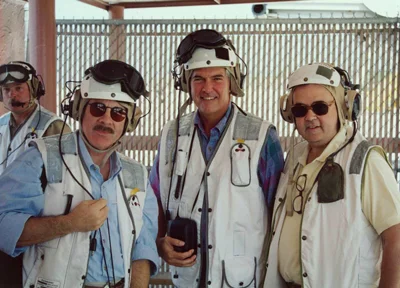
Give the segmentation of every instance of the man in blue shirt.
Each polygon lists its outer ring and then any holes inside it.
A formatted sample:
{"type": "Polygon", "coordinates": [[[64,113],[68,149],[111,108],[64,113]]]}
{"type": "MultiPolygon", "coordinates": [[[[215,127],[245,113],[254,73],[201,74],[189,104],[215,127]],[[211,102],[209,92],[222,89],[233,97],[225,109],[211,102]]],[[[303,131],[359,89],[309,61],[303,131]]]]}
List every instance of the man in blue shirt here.
{"type": "Polygon", "coordinates": [[[283,166],[283,155],[275,127],[270,123],[243,111],[231,101],[231,95],[239,97],[244,96],[242,89],[243,75],[240,70],[239,59],[231,42],[216,31],[206,29],[193,32],[183,39],[178,48],[176,62],[181,71],[176,71],[177,88],[191,95],[185,106],[193,101],[197,108],[196,112],[181,116],[170,122],[164,127],[159,146],[159,150],[150,174],[148,190],[154,192],[158,199],[160,208],[159,219],[160,226],[157,244],[161,257],[171,265],[172,279],[176,287],[257,287],[266,267],[265,256],[262,252],[266,237],[269,235],[270,211],[273,206],[276,189],[283,166]],[[167,221],[169,229],[167,233],[167,221]]]}
{"type": "Polygon", "coordinates": [[[116,152],[122,136],[134,130],[141,113],[134,103],[139,97],[147,95],[142,77],[131,65],[115,60],[105,60],[86,70],[84,80],[64,107],[64,113],[80,122],[80,130],[62,137],[49,137],[33,142],[31,147],[8,167],[0,178],[0,232],[2,236],[0,250],[14,257],[24,252],[24,287],[57,287],[61,288],[80,287],[148,287],[150,275],[156,273],[159,261],[155,241],[157,230],[157,203],[154,194],[145,192],[147,173],[144,166],[116,152]]]}

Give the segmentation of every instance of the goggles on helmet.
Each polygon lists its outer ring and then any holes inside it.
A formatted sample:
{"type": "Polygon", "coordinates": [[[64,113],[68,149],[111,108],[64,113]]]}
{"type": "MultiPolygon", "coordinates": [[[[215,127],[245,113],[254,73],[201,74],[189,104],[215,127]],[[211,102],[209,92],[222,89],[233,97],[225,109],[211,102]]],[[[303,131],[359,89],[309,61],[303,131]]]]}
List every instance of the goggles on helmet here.
{"type": "Polygon", "coordinates": [[[109,85],[119,83],[121,84],[122,91],[126,93],[136,101],[143,95],[147,94],[145,87],[144,81],[141,75],[135,68],[128,64],[117,60],[106,60],[99,63],[94,66],[89,68],[85,71],[85,75],[91,74],[96,81],[109,85]]]}
{"type": "Polygon", "coordinates": [[[224,38],[221,34],[214,30],[208,29],[202,29],[204,30],[199,30],[191,33],[184,38],[181,42],[177,50],[175,63],[176,61],[180,65],[189,61],[192,56],[194,51],[199,47],[209,49],[217,48],[230,43],[229,41],[224,38]]]}
{"type": "Polygon", "coordinates": [[[22,65],[18,64],[14,64],[10,63],[10,64],[1,65],[0,68],[0,86],[10,83],[16,82],[17,83],[22,83],[27,82],[27,81],[32,79],[32,72],[22,65]]]}

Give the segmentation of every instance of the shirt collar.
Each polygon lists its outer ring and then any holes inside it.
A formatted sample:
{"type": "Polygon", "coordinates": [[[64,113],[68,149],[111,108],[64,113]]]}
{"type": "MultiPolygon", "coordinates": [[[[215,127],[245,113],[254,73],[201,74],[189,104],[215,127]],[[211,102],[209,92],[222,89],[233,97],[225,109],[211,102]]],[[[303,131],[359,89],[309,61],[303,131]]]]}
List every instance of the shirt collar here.
{"type": "MultiPolygon", "coordinates": [[[[347,131],[346,127],[343,127],[334,137],[329,143],[320,156],[319,156],[313,161],[318,161],[323,163],[325,162],[327,157],[339,149],[344,142],[346,141],[347,131]]],[[[304,167],[306,164],[307,159],[308,155],[310,149],[308,144],[308,149],[305,149],[305,150],[299,158],[299,164],[300,164],[304,167]]]]}
{"type": "MultiPolygon", "coordinates": [[[[81,130],[79,134],[78,132],[78,138],[80,150],[80,154],[84,163],[85,163],[86,167],[90,168],[90,170],[96,169],[99,170],[99,166],[94,163],[84,142],[81,135],[81,130]]],[[[120,160],[118,156],[117,158],[117,153],[114,151],[110,156],[110,173],[112,180],[119,173],[122,168],[122,165],[120,160]]]]}
{"type": "Polygon", "coordinates": [[[19,127],[20,126],[23,126],[26,122],[38,108],[38,106],[36,106],[31,112],[19,126],[16,124],[14,117],[12,113],[10,113],[10,119],[9,124],[10,128],[15,129],[19,127]]]}
{"type": "MultiPolygon", "coordinates": [[[[230,114],[232,109],[232,104],[230,104],[225,114],[215,127],[211,130],[217,129],[221,134],[223,130],[224,132],[224,129],[228,120],[230,114]]],[[[199,112],[197,109],[194,121],[194,125],[198,127],[203,134],[206,135],[205,132],[205,131],[201,122],[199,114],[199,112]]]]}

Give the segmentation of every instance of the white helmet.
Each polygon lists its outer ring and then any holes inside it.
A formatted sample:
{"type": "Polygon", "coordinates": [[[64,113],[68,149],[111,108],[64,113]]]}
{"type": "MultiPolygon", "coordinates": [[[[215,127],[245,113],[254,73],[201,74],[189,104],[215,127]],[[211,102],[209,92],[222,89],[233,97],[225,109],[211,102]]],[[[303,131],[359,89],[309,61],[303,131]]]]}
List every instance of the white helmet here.
{"type": "Polygon", "coordinates": [[[343,127],[347,121],[354,121],[358,118],[361,107],[361,97],[358,91],[357,92],[358,85],[352,84],[346,71],[340,68],[324,63],[312,63],[300,67],[289,76],[287,88],[291,90],[289,93],[280,97],[280,110],[282,118],[289,123],[294,123],[294,116],[292,115],[291,108],[293,104],[293,92],[297,86],[309,84],[316,84],[323,85],[331,94],[335,100],[339,118],[340,127],[343,127]]]}
{"type": "Polygon", "coordinates": [[[309,84],[318,84],[330,86],[335,87],[339,86],[341,83],[341,78],[339,74],[335,69],[335,68],[329,65],[322,63],[315,63],[313,64],[305,65],[301,67],[295,71],[289,76],[288,83],[288,89],[292,89],[292,88],[300,85],[309,84]]]}
{"type": "Polygon", "coordinates": [[[189,61],[183,64],[185,70],[187,71],[196,69],[200,68],[213,67],[235,67],[237,64],[237,57],[235,53],[232,48],[228,45],[222,45],[224,46],[215,49],[197,48],[194,52],[192,56],[189,61]]]}
{"type": "Polygon", "coordinates": [[[182,67],[183,69],[182,90],[188,93],[190,92],[189,86],[190,80],[193,70],[201,68],[218,67],[224,67],[230,75],[230,88],[233,95],[241,97],[244,93],[241,88],[242,76],[240,72],[240,68],[237,55],[232,46],[226,44],[220,47],[208,49],[199,47],[195,49],[191,58],[185,63],[183,63],[182,67]]]}
{"type": "Polygon", "coordinates": [[[81,83],[81,88],[80,88],[83,99],[98,99],[119,101],[124,102],[131,103],[135,103],[135,101],[130,95],[123,91],[120,83],[108,84],[102,83],[95,80],[93,76],[90,74],[85,76],[85,77],[81,83]]]}

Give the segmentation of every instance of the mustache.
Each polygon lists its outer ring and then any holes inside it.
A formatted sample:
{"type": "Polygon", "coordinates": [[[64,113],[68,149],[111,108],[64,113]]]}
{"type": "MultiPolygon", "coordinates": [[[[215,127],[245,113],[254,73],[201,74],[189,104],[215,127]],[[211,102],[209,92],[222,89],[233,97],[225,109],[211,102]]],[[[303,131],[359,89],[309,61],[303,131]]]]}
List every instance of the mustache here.
{"type": "Polygon", "coordinates": [[[115,131],[110,127],[99,124],[98,124],[94,126],[93,130],[97,131],[106,132],[111,134],[115,134],[115,131]]]}
{"type": "Polygon", "coordinates": [[[11,106],[16,107],[24,107],[25,103],[26,104],[25,102],[21,102],[17,100],[13,99],[12,98],[10,102],[11,106]]]}

